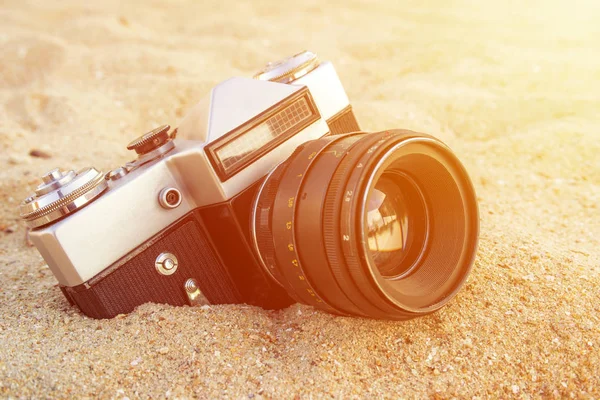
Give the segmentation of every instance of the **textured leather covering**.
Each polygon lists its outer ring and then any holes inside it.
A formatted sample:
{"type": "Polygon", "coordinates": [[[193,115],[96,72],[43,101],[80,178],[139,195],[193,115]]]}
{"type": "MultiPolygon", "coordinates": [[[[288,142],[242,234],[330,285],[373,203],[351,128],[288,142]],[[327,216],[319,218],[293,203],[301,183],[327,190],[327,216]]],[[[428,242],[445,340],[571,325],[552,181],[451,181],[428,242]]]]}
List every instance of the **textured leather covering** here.
{"type": "Polygon", "coordinates": [[[124,258],[125,262],[110,267],[103,273],[83,285],[75,287],[60,287],[70,302],[75,304],[87,315],[94,318],[111,318],[119,314],[131,312],[138,306],[147,302],[162,303],[174,305],[187,305],[187,296],[184,289],[184,282],[191,277],[196,279],[203,294],[212,304],[233,303],[240,303],[240,297],[234,284],[223,264],[215,253],[202,224],[193,212],[178,222],[163,234],[150,240],[139,248],[146,248],[131,258],[124,258]],[[163,252],[173,253],[178,258],[178,268],[174,274],[166,276],[159,273],[155,267],[155,259],[163,252]]]}

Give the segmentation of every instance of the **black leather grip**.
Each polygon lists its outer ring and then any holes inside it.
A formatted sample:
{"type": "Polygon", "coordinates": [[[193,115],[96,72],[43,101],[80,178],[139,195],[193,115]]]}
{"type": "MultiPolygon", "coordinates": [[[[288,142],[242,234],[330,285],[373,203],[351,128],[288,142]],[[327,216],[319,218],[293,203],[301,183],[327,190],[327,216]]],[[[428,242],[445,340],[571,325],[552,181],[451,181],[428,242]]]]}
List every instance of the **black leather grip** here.
{"type": "Polygon", "coordinates": [[[147,302],[161,303],[175,305],[184,305],[188,302],[184,284],[190,278],[195,278],[203,294],[211,304],[239,303],[241,299],[235,285],[225,267],[216,253],[197,212],[193,212],[177,222],[164,232],[140,246],[136,251],[114,264],[85,284],[74,287],[60,287],[70,302],[78,306],[85,315],[95,318],[111,318],[119,314],[131,312],[136,307],[147,302]],[[177,258],[178,264],[176,271],[171,275],[164,275],[158,272],[155,266],[156,259],[163,252],[171,253],[177,258]]]}

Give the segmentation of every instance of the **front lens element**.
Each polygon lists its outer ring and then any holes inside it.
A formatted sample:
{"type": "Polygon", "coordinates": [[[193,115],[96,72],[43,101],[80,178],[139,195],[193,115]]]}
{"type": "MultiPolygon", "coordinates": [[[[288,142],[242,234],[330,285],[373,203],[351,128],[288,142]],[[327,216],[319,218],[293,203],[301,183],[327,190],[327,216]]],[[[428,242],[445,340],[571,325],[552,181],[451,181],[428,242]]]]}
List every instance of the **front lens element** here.
{"type": "Polygon", "coordinates": [[[334,313],[385,319],[406,319],[436,311],[454,297],[467,278],[474,260],[478,233],[478,214],[475,193],[464,167],[444,144],[429,136],[409,131],[395,130],[370,134],[362,133],[329,136],[306,143],[267,177],[256,197],[252,226],[256,250],[266,271],[298,301],[334,313]]]}
{"type": "Polygon", "coordinates": [[[368,194],[366,208],[366,232],[369,254],[382,276],[389,278],[397,278],[411,271],[420,256],[425,245],[425,239],[427,231],[427,216],[424,200],[418,188],[411,178],[401,172],[392,170],[383,174],[374,187],[368,194]]]}

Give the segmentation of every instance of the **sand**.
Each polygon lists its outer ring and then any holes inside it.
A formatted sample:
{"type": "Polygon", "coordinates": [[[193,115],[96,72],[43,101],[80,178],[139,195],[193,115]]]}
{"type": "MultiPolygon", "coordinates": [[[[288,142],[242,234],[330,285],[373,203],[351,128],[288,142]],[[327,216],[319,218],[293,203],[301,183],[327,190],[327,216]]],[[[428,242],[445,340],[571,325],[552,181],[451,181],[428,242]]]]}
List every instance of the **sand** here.
{"type": "Polygon", "coordinates": [[[69,2],[3,1],[0,20],[0,396],[11,398],[502,398],[600,398],[600,142],[600,10],[596,2],[486,2],[451,1],[363,3],[355,1],[258,2],[252,5],[234,1],[192,2],[69,2]],[[92,165],[106,171],[132,158],[125,146],[130,139],[165,122],[175,127],[183,114],[216,83],[232,76],[250,76],[266,62],[307,48],[335,64],[364,129],[407,128],[427,132],[445,140],[464,162],[473,179],[480,200],[481,238],[476,264],[464,289],[449,305],[433,315],[405,322],[377,321],[333,316],[299,304],[277,312],[243,305],[224,305],[195,308],[147,304],[129,315],[102,321],[89,319],[68,304],[36,249],[27,245],[16,207],[33,189],[40,175],[56,166],[80,169],[92,165]],[[29,156],[33,149],[50,158],[29,156]]]}

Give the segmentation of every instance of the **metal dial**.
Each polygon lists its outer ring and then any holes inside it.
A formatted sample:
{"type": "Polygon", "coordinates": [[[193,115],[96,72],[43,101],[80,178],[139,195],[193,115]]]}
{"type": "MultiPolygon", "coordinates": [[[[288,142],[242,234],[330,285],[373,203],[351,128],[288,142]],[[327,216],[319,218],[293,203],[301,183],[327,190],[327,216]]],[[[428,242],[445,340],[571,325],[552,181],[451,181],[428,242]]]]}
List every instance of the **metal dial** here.
{"type": "Polygon", "coordinates": [[[316,54],[309,51],[305,51],[276,62],[271,62],[266,65],[264,69],[257,73],[254,77],[255,79],[266,80],[283,83],[290,83],[302,77],[319,66],[320,62],[316,54]]]}
{"type": "Polygon", "coordinates": [[[146,154],[160,147],[167,142],[170,138],[168,133],[170,129],[170,125],[163,125],[148,132],[137,138],[128,144],[127,149],[135,151],[138,155],[146,154]]]}
{"type": "Polygon", "coordinates": [[[68,171],[52,170],[42,177],[42,182],[37,188],[34,194],[23,201],[20,206],[20,215],[29,227],[34,228],[49,224],[67,215],[76,211],[95,199],[108,188],[103,173],[93,168],[87,168],[76,173],[72,170],[68,171]]]}

